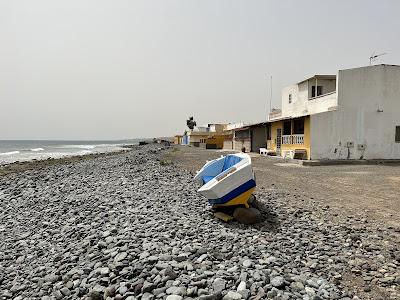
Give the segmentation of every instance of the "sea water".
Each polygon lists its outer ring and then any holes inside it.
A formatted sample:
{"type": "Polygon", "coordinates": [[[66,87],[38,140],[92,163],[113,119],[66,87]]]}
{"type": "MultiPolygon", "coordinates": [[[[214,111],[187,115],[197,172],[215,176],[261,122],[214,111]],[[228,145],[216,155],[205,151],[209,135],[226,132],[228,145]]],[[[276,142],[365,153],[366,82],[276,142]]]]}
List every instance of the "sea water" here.
{"type": "Polygon", "coordinates": [[[122,150],[125,145],[137,144],[138,140],[108,141],[37,141],[39,140],[31,141],[26,140],[22,141],[0,140],[0,165],[12,163],[18,161],[22,161],[41,160],[49,158],[60,158],[70,156],[91,154],[94,153],[104,153],[122,150]]]}

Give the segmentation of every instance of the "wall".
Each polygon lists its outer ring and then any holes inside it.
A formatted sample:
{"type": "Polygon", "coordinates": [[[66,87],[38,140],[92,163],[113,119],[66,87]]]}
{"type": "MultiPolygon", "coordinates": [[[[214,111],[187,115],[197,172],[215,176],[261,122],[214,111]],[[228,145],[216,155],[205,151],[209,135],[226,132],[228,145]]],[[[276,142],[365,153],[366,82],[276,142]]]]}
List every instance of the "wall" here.
{"type": "Polygon", "coordinates": [[[379,65],[339,71],[338,80],[338,110],[311,116],[311,159],[400,159],[400,143],[395,143],[395,126],[400,124],[400,66],[379,65]],[[354,147],[348,147],[347,142],[353,142],[354,147]],[[365,149],[359,149],[359,145],[364,145],[365,149]]]}
{"type": "Polygon", "coordinates": [[[242,148],[245,147],[246,151],[246,152],[250,152],[251,146],[250,138],[246,140],[234,140],[233,145],[233,150],[240,151],[242,151],[242,148]]]}
{"type": "Polygon", "coordinates": [[[182,140],[182,144],[184,145],[188,145],[189,143],[189,137],[187,135],[183,135],[182,140]]]}
{"type": "MultiPolygon", "coordinates": [[[[336,93],[326,94],[309,100],[311,93],[311,86],[315,84],[315,79],[310,79],[310,80],[302,82],[297,85],[288,86],[282,90],[282,113],[281,117],[291,118],[329,111],[335,109],[337,106],[337,100],[336,93]],[[292,94],[292,103],[289,103],[289,94],[292,94]]],[[[318,79],[318,85],[323,85],[323,93],[334,92],[336,89],[336,80],[318,79]]]]}
{"type": "MultiPolygon", "coordinates": [[[[305,118],[304,116],[304,143],[303,145],[299,144],[281,144],[281,150],[294,150],[299,149],[306,150],[307,152],[307,159],[310,159],[311,155],[311,135],[310,116],[306,116],[305,118]]],[[[282,134],[283,132],[283,122],[285,121],[279,121],[271,123],[271,147],[267,149],[276,151],[276,142],[277,130],[278,128],[282,129],[282,134]]]]}
{"type": "Polygon", "coordinates": [[[174,139],[174,144],[178,144],[177,145],[181,144],[181,141],[182,137],[180,136],[175,136],[174,139]]]}
{"type": "Polygon", "coordinates": [[[251,150],[251,138],[250,129],[245,129],[247,130],[234,131],[233,148],[234,150],[241,151],[242,148],[245,147],[246,152],[250,152],[251,150]]]}
{"type": "Polygon", "coordinates": [[[224,136],[222,135],[213,135],[215,136],[208,137],[206,140],[206,148],[209,149],[221,149],[223,148],[224,140],[224,136]]]}
{"type": "Polygon", "coordinates": [[[222,133],[226,127],[226,124],[209,124],[209,131],[218,133],[222,133]]]}
{"type": "Polygon", "coordinates": [[[251,151],[254,152],[259,153],[259,149],[261,148],[265,148],[266,147],[267,137],[267,130],[266,125],[259,125],[261,126],[257,126],[251,127],[251,151]]]}
{"type": "Polygon", "coordinates": [[[227,131],[224,131],[224,135],[223,148],[224,149],[232,150],[233,148],[233,131],[229,130],[225,130],[227,131]]]}
{"type": "Polygon", "coordinates": [[[209,133],[205,134],[199,134],[197,131],[196,134],[193,134],[193,132],[191,132],[189,144],[193,146],[198,147],[206,148],[206,143],[204,142],[202,142],[202,140],[206,140],[210,134],[209,133]]]}
{"type": "Polygon", "coordinates": [[[311,98],[312,94],[312,86],[316,86],[316,83],[318,86],[322,86],[322,90],[323,94],[327,94],[336,91],[336,80],[334,79],[317,79],[317,80],[314,78],[310,80],[308,80],[308,98],[311,98]]]}
{"type": "Polygon", "coordinates": [[[281,121],[278,121],[271,123],[271,141],[269,150],[273,150],[276,151],[276,145],[277,129],[280,128],[283,130],[283,122],[281,121]]]}

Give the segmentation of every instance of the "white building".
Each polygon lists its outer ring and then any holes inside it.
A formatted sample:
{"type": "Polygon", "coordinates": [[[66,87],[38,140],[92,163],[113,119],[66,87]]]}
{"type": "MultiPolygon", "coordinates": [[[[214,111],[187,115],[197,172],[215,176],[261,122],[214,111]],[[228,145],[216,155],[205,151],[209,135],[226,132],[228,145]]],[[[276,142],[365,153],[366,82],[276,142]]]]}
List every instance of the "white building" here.
{"type": "Polygon", "coordinates": [[[271,136],[270,149],[275,150],[278,155],[293,155],[296,151],[305,151],[307,159],[400,159],[400,66],[394,65],[376,65],[352,69],[340,70],[337,75],[316,75],[291,86],[284,88],[282,92],[282,112],[270,114],[271,130],[271,136]]]}

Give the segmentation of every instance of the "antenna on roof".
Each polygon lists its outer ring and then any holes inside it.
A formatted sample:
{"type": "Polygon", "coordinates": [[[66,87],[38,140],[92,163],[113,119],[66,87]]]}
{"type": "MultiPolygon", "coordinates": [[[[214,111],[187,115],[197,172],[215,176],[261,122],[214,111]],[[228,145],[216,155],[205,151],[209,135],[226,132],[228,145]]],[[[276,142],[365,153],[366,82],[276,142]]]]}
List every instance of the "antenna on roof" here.
{"type": "Polygon", "coordinates": [[[379,57],[387,54],[388,53],[375,54],[375,50],[371,55],[369,59],[370,61],[369,65],[372,65],[373,60],[377,59],[379,57]]]}

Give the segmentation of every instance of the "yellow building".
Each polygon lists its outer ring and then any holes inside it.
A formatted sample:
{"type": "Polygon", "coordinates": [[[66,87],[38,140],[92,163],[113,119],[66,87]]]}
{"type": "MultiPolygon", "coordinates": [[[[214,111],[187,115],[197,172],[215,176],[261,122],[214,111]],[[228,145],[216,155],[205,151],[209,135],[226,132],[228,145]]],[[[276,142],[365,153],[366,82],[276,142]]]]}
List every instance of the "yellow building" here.
{"type": "Polygon", "coordinates": [[[200,147],[210,149],[222,149],[223,145],[223,132],[227,124],[209,124],[206,126],[199,126],[192,130],[187,133],[188,137],[188,143],[195,147],[200,147]]]}
{"type": "Polygon", "coordinates": [[[277,156],[306,159],[310,159],[310,116],[303,116],[305,117],[293,118],[287,118],[279,120],[271,121],[270,125],[271,127],[271,140],[267,144],[269,151],[275,152],[277,156]]]}
{"type": "Polygon", "coordinates": [[[217,135],[209,136],[206,140],[206,148],[209,149],[222,149],[224,144],[224,135],[220,134],[215,134],[217,135]]]}
{"type": "Polygon", "coordinates": [[[182,140],[183,136],[181,135],[175,135],[174,138],[174,144],[180,145],[181,143],[182,145],[182,140]]]}

